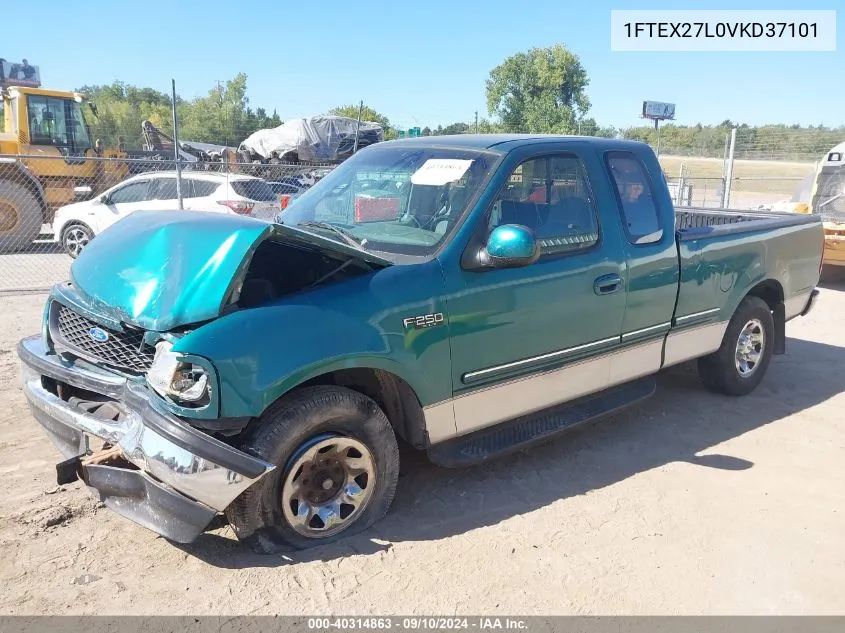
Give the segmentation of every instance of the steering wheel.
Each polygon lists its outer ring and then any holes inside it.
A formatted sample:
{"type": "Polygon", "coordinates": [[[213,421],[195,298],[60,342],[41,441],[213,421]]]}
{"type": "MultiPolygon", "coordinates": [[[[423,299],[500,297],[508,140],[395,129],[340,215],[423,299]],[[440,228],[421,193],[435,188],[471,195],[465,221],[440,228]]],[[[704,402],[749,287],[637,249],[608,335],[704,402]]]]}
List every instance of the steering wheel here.
{"type": "Polygon", "coordinates": [[[420,227],[429,230],[433,230],[439,222],[442,219],[449,216],[451,211],[451,201],[449,197],[449,190],[447,189],[442,192],[438,201],[440,208],[427,220],[426,227],[420,227]]]}

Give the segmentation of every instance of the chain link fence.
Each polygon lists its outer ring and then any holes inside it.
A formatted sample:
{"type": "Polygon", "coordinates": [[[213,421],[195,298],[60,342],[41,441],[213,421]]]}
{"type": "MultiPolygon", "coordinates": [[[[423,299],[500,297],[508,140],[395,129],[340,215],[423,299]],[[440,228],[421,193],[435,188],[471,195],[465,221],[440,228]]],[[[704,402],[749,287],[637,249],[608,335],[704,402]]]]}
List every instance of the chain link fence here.
{"type": "Polygon", "coordinates": [[[180,192],[184,209],[221,213],[237,213],[269,222],[294,197],[313,185],[333,168],[332,164],[278,164],[230,162],[178,162],[182,178],[177,178],[177,161],[162,159],[78,158],[31,156],[0,156],[0,293],[47,290],[53,285],[68,279],[70,264],[89,242],[117,221],[136,210],[178,210],[180,192]]]}
{"type": "Polygon", "coordinates": [[[661,158],[671,195],[676,205],[717,208],[752,209],[766,208],[789,202],[800,202],[799,198],[808,197],[815,171],[811,163],[799,171],[804,175],[766,175],[767,171],[776,173],[781,166],[776,164],[758,165],[744,165],[745,161],[735,161],[735,170],[752,172],[745,175],[733,176],[730,180],[730,188],[726,197],[726,180],[724,176],[713,175],[710,166],[701,163],[708,159],[694,159],[673,157],[661,158]]]}
{"type": "MultiPolygon", "coordinates": [[[[661,132],[660,159],[676,204],[747,209],[768,208],[779,205],[783,211],[801,203],[809,204],[819,162],[823,160],[845,140],[844,131],[819,127],[775,126],[723,128],[700,128],[666,125],[661,132]]],[[[640,138],[635,134],[630,136],[657,146],[652,131],[643,129],[643,134],[652,135],[640,138]]]]}
{"type": "MultiPolygon", "coordinates": [[[[73,257],[107,227],[137,209],[163,210],[178,209],[175,160],[169,160],[166,152],[149,152],[142,158],[88,158],[0,155],[0,293],[46,290],[67,278],[73,257]]],[[[801,202],[809,203],[819,164],[842,139],[839,132],[818,132],[802,136],[790,129],[754,135],[750,130],[737,129],[732,167],[728,171],[730,135],[722,140],[725,146],[718,152],[711,138],[703,156],[689,155],[689,149],[661,147],[659,158],[676,205],[718,208],[791,210],[801,202]]],[[[215,160],[181,161],[183,208],[214,212],[239,213],[270,221],[288,200],[321,179],[334,166],[330,164],[304,164],[237,162],[222,157],[215,160]]],[[[845,171],[825,175],[821,214],[832,221],[845,222],[845,171]]]]}

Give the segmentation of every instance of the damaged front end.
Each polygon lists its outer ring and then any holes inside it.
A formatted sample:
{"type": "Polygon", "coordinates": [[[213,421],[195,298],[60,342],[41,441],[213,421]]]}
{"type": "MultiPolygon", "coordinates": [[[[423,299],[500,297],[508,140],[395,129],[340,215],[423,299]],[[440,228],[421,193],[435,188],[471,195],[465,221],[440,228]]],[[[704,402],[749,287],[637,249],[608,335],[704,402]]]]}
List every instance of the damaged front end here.
{"type": "Polygon", "coordinates": [[[245,490],[276,467],[239,450],[225,439],[241,430],[249,418],[220,419],[220,388],[213,360],[191,355],[180,343],[186,333],[227,314],[306,288],[323,280],[367,272],[390,262],[327,238],[235,216],[186,212],[169,214],[137,212],[98,236],[71,266],[71,282],[56,286],[47,302],[41,335],[20,340],[17,351],[21,361],[23,390],[33,415],[65,458],[56,468],[59,484],[80,478],[114,511],[176,542],[190,542],[245,490]]]}
{"type": "Polygon", "coordinates": [[[144,386],[79,359],[69,363],[56,354],[47,351],[40,337],[34,336],[22,340],[17,347],[22,366],[22,387],[33,415],[65,458],[57,467],[57,479],[61,484],[79,478],[96,491],[107,507],[176,542],[189,542],[195,539],[218,512],[222,512],[239,494],[272,470],[274,466],[248,455],[193,427],[166,410],[144,386]]]}

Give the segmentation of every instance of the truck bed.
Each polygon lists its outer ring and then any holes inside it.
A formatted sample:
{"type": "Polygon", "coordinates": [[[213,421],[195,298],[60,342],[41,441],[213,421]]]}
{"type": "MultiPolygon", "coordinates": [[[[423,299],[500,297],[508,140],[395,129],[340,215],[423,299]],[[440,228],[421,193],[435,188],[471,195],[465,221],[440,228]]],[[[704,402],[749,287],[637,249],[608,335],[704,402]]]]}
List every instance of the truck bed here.
{"type": "MultiPolygon", "coordinates": [[[[763,284],[758,292],[785,303],[784,320],[798,315],[805,307],[818,277],[821,262],[820,251],[823,235],[820,217],[816,215],[765,211],[675,207],[675,219],[680,279],[675,317],[690,322],[701,316],[705,323],[726,323],[750,288],[763,284]]],[[[718,347],[724,330],[714,325],[713,350],[718,347]]]]}
{"type": "Polygon", "coordinates": [[[675,207],[676,230],[681,241],[717,235],[742,233],[810,224],[820,221],[818,216],[807,214],[783,213],[767,211],[722,209],[701,207],[675,207]]]}

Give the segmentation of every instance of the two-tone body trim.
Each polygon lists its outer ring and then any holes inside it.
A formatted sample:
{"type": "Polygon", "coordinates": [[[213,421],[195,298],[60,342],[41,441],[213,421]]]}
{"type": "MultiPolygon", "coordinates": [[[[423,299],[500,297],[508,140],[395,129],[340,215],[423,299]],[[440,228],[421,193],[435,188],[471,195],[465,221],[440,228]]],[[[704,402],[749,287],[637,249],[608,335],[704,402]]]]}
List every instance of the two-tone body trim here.
{"type": "Polygon", "coordinates": [[[462,376],[462,382],[469,383],[491,375],[525,367],[535,364],[540,364],[575,355],[619,343],[619,337],[608,338],[573,347],[519,360],[513,362],[495,366],[467,373],[462,376]]]}
{"type": "Polygon", "coordinates": [[[713,308],[705,310],[681,316],[675,317],[675,326],[688,326],[704,320],[713,315],[717,314],[720,310],[720,308],[713,308]]]}
{"type": "Polygon", "coordinates": [[[790,320],[798,316],[801,316],[809,302],[814,288],[810,288],[800,292],[784,301],[784,315],[786,320],[790,320]]]}
{"type": "Polygon", "coordinates": [[[671,328],[671,322],[666,322],[624,333],[623,332],[621,339],[623,342],[627,342],[640,339],[650,338],[663,333],[671,328]]]}
{"type": "Polygon", "coordinates": [[[684,321],[692,321],[691,327],[674,328],[667,322],[614,337],[464,374],[463,383],[470,377],[484,377],[533,364],[592,351],[597,352],[586,357],[576,357],[561,367],[520,376],[480,387],[468,393],[424,407],[429,443],[434,444],[615,386],[656,372],[663,368],[711,353],[720,347],[728,321],[700,324],[695,322],[719,312],[715,309],[687,315],[684,321]],[[602,349],[612,344],[612,349],[602,349]]]}

